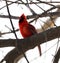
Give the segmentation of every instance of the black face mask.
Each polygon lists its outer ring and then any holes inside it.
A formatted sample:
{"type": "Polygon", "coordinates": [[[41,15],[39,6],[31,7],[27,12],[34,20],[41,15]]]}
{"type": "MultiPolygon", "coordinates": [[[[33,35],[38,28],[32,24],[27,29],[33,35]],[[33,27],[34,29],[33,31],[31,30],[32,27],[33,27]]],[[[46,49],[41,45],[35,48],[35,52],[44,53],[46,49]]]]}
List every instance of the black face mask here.
{"type": "Polygon", "coordinates": [[[19,23],[23,22],[24,18],[24,16],[21,16],[19,22],[19,23]]]}

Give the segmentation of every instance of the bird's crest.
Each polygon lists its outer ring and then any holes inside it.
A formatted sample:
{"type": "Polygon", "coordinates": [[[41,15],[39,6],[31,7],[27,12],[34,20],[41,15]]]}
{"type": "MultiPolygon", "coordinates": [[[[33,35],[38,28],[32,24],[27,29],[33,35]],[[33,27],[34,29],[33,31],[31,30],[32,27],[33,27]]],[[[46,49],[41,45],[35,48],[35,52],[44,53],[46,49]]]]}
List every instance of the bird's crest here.
{"type": "Polygon", "coordinates": [[[19,19],[20,23],[21,22],[24,20],[26,20],[26,16],[23,14],[22,14],[19,19]]]}

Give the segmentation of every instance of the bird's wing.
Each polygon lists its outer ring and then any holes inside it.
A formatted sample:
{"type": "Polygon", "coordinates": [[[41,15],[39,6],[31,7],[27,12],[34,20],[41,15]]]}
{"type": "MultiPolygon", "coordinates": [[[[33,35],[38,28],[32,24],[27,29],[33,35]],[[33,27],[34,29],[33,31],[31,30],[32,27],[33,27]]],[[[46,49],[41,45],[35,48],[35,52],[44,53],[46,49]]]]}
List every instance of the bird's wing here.
{"type": "Polygon", "coordinates": [[[33,35],[37,33],[37,32],[34,26],[33,26],[29,24],[27,25],[25,25],[23,29],[25,31],[23,32],[30,33],[33,35]]]}

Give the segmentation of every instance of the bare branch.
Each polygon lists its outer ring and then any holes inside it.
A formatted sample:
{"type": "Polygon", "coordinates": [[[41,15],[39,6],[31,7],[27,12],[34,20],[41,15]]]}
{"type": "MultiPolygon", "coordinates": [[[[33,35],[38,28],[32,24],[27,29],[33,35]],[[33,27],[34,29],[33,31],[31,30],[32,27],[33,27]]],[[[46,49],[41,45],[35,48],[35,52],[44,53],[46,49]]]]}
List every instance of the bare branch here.
{"type": "MultiPolygon", "coordinates": [[[[55,27],[57,28],[52,28],[45,31],[41,33],[37,34],[25,39],[18,39],[18,43],[17,41],[19,51],[20,51],[19,55],[18,52],[16,48],[10,52],[5,56],[6,57],[4,58],[8,61],[6,62],[13,63],[15,59],[21,55],[22,55],[22,50],[21,52],[20,44],[22,47],[24,52],[25,52],[30,49],[32,49],[38,45],[46,42],[45,36],[46,38],[47,36],[47,41],[49,41],[56,38],[60,37],[60,27],[55,27]],[[46,36],[43,34],[46,33],[46,36]],[[59,37],[58,35],[59,33],[59,37]],[[12,56],[13,56],[13,57],[12,58],[12,56]],[[6,58],[7,58],[8,59],[6,59],[6,58]],[[12,61],[12,59],[13,59],[13,60],[12,61]]],[[[14,46],[15,46],[16,41],[15,43],[16,39],[10,39],[8,40],[0,40],[0,47],[14,46]]]]}
{"type": "MultiPolygon", "coordinates": [[[[46,33],[47,41],[57,38],[58,38],[58,34],[57,33],[59,33],[59,37],[60,37],[60,33],[59,32],[60,32],[60,27],[52,28],[38,34],[34,35],[30,37],[25,39],[18,39],[18,42],[17,43],[18,43],[19,47],[21,46],[19,44],[21,44],[23,48],[28,48],[29,49],[29,48],[32,48],[38,45],[38,44],[41,44],[43,43],[46,42],[45,38],[44,33],[46,33]],[[29,45],[27,46],[27,44],[29,45]],[[33,44],[35,44],[33,45],[33,44]],[[43,39],[44,39],[44,40],[43,39]],[[23,46],[24,45],[24,46],[23,46]]],[[[2,39],[2,40],[0,39],[0,47],[6,47],[6,46],[11,46],[11,44],[10,43],[14,43],[12,44],[14,47],[16,39],[8,39],[8,40],[6,39],[4,40],[2,39]],[[3,43],[6,45],[3,45],[3,43]],[[8,43],[7,45],[6,43],[8,43]],[[4,42],[5,42],[5,43],[4,42]]],[[[23,49],[24,50],[24,49],[23,49]]]]}
{"type": "MultiPolygon", "coordinates": [[[[39,16],[42,17],[46,17],[50,15],[59,17],[60,16],[60,12],[51,12],[49,13],[45,14],[47,13],[45,13],[33,15],[29,15],[28,14],[27,19],[35,18],[35,17],[39,16]]],[[[1,18],[9,18],[9,16],[7,15],[0,15],[1,18]]],[[[19,19],[19,17],[15,16],[11,16],[12,19],[19,19]]],[[[35,20],[36,19],[34,19],[34,20],[35,20]]]]}
{"type": "Polygon", "coordinates": [[[48,4],[48,5],[56,7],[55,6],[55,5],[49,3],[44,1],[41,1],[39,0],[40,3],[48,4]]]}
{"type": "Polygon", "coordinates": [[[0,37],[5,34],[14,33],[15,30],[15,32],[20,30],[18,29],[14,30],[13,32],[13,30],[9,32],[3,32],[5,33],[0,32],[0,37]]]}
{"type": "MultiPolygon", "coordinates": [[[[59,9],[60,8],[59,4],[58,6],[53,7],[47,10],[41,14],[37,16],[32,20],[30,21],[32,22],[40,17],[48,15],[46,16],[53,16],[54,15],[55,17],[56,12],[49,13],[51,12],[48,11],[50,11],[57,8],[59,9]]],[[[58,12],[56,13],[59,15],[58,13],[60,13],[60,12],[58,12]]]]}
{"type": "MultiPolygon", "coordinates": [[[[7,11],[9,16],[10,21],[14,34],[16,38],[16,44],[15,42],[16,45],[16,49],[18,46],[17,45],[18,39],[17,35],[16,35],[14,26],[12,22],[11,16],[8,5],[7,0],[5,0],[6,2],[7,11]]],[[[27,62],[28,63],[29,63],[29,62],[24,52],[23,51],[22,46],[20,44],[20,48],[22,52],[22,53],[24,56],[27,62]]],[[[19,49],[17,49],[18,51],[19,54],[19,49]]]]}
{"type": "Polygon", "coordinates": [[[60,47],[59,49],[56,54],[55,54],[53,63],[58,63],[60,56],[60,47]]]}

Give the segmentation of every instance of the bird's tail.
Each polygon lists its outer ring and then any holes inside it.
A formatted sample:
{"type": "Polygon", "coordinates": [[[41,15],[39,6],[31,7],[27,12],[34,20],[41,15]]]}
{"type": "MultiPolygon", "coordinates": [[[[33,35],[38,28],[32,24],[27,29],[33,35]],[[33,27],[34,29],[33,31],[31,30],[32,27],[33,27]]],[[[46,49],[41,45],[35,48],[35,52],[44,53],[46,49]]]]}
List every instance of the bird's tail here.
{"type": "Polygon", "coordinates": [[[40,56],[42,55],[41,48],[40,44],[39,46],[38,44],[38,48],[40,56]]]}

